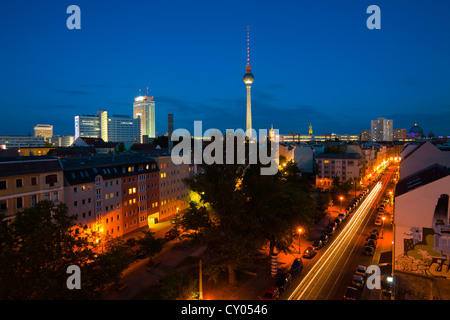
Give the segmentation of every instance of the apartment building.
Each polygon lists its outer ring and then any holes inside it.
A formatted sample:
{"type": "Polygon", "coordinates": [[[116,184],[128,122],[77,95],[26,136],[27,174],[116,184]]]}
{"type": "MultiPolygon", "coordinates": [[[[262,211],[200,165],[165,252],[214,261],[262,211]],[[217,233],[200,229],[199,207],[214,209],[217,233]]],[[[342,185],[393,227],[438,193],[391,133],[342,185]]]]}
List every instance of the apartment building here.
{"type": "Polygon", "coordinates": [[[44,156],[38,157],[0,157],[0,212],[5,215],[6,220],[11,220],[15,218],[16,213],[28,207],[31,207],[41,200],[50,200],[58,203],[64,199],[63,172],[60,163],[57,158],[44,156]]]}
{"type": "Polygon", "coordinates": [[[184,184],[183,180],[193,175],[194,173],[192,164],[183,164],[177,165],[173,163],[170,154],[162,154],[161,155],[153,156],[158,165],[159,171],[159,197],[160,201],[159,220],[162,221],[168,220],[174,218],[177,213],[189,207],[189,188],[184,184]]]}
{"type": "Polygon", "coordinates": [[[104,156],[61,159],[65,180],[65,201],[69,208],[69,212],[77,216],[77,223],[88,226],[92,231],[100,232],[106,236],[118,237],[148,225],[150,218],[158,215],[158,206],[153,203],[158,203],[158,170],[155,160],[141,156],[125,155],[108,155],[104,156]]]}
{"type": "Polygon", "coordinates": [[[328,188],[332,186],[332,182],[335,177],[338,177],[340,181],[345,181],[359,179],[361,168],[361,155],[357,153],[349,153],[347,154],[323,154],[317,155],[316,160],[317,169],[316,176],[316,185],[323,188],[328,188]]]}

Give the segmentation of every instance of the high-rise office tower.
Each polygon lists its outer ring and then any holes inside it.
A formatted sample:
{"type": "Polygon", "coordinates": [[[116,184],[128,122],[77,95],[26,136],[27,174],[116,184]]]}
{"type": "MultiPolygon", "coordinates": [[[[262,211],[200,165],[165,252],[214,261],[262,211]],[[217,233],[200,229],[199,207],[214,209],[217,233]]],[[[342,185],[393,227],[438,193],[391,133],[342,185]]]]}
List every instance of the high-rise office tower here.
{"type": "Polygon", "coordinates": [[[43,124],[38,124],[34,126],[34,136],[37,137],[44,137],[45,140],[47,140],[53,136],[53,125],[43,124]]]}
{"type": "Polygon", "coordinates": [[[372,141],[393,141],[393,120],[381,118],[376,119],[378,120],[372,120],[371,123],[371,137],[372,141]]]}
{"type": "Polygon", "coordinates": [[[106,142],[127,142],[140,143],[140,118],[134,119],[127,115],[116,115],[108,116],[107,111],[99,110],[99,114],[101,126],[101,138],[106,142]]]}
{"type": "Polygon", "coordinates": [[[82,115],[80,116],[75,116],[75,140],[79,137],[97,138],[101,138],[101,132],[100,117],[96,115],[82,115]]]}
{"type": "Polygon", "coordinates": [[[123,115],[115,115],[109,116],[107,111],[103,110],[98,110],[97,115],[89,115],[75,116],[75,140],[79,137],[96,138],[101,138],[106,142],[131,142],[136,143],[140,142],[140,119],[132,119],[131,116],[123,115]]]}
{"type": "Polygon", "coordinates": [[[144,136],[147,136],[149,138],[155,138],[155,103],[152,96],[144,95],[146,96],[139,96],[135,98],[135,102],[133,104],[133,118],[135,119],[140,118],[141,134],[140,143],[144,142],[144,136]]]}
{"type": "Polygon", "coordinates": [[[251,85],[254,81],[254,77],[251,71],[251,67],[249,61],[249,27],[247,27],[247,59],[246,72],[243,78],[244,83],[246,84],[247,92],[246,118],[246,129],[247,135],[250,139],[252,137],[251,132],[252,127],[251,106],[251,85]]]}

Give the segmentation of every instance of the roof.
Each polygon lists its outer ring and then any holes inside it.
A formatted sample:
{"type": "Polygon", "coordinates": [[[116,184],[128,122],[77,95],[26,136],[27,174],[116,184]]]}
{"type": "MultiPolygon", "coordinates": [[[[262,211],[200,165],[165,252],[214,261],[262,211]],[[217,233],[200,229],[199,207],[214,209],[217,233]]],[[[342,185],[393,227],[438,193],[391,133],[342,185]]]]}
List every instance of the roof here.
{"type": "Polygon", "coordinates": [[[339,154],[327,154],[323,153],[321,154],[316,156],[316,159],[361,159],[361,155],[357,153],[339,154]]]}
{"type": "Polygon", "coordinates": [[[61,147],[53,148],[47,152],[47,156],[48,155],[59,157],[80,157],[84,156],[95,155],[97,150],[93,147],[73,146],[71,147],[61,147]]]}
{"type": "Polygon", "coordinates": [[[96,148],[115,148],[118,143],[110,142],[106,142],[101,138],[96,138],[82,137],[78,137],[82,140],[89,146],[96,148]]]}
{"type": "Polygon", "coordinates": [[[148,172],[157,171],[156,161],[153,158],[136,155],[110,155],[91,157],[67,158],[60,159],[64,172],[65,180],[69,185],[89,182],[93,182],[96,176],[100,175],[105,179],[112,179],[131,175],[135,175],[148,172]],[[144,167],[140,170],[136,166],[140,164],[156,164],[148,168],[144,167]],[[133,168],[132,171],[128,170],[129,166],[133,168]]]}
{"type": "Polygon", "coordinates": [[[438,164],[434,164],[420,171],[402,179],[397,183],[396,188],[395,195],[396,197],[428,184],[445,177],[450,174],[450,168],[438,164]]]}
{"type": "Polygon", "coordinates": [[[62,169],[58,158],[46,156],[26,156],[10,157],[4,156],[6,157],[0,157],[0,177],[4,177],[17,176],[42,173],[62,171],[62,169]]]}

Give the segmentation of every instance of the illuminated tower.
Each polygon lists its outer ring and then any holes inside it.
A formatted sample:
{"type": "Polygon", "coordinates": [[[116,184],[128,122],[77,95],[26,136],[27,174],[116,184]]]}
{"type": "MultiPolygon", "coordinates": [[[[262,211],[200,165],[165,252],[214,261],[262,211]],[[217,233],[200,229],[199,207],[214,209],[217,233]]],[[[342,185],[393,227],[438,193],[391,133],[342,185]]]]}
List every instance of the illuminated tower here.
{"type": "Polygon", "coordinates": [[[140,118],[140,129],[141,133],[140,142],[143,143],[149,138],[155,138],[155,101],[153,100],[153,96],[148,96],[148,91],[146,96],[139,95],[139,96],[135,98],[135,102],[133,104],[133,118],[135,119],[140,118]]]}
{"type": "Polygon", "coordinates": [[[252,137],[251,132],[252,127],[251,108],[251,84],[252,84],[254,80],[254,76],[251,72],[251,67],[249,61],[249,28],[247,25],[247,59],[246,72],[243,78],[244,83],[246,84],[247,92],[247,97],[246,118],[246,132],[248,132],[248,137],[250,138],[252,137]]]}
{"type": "Polygon", "coordinates": [[[308,134],[311,135],[313,134],[312,126],[310,122],[310,124],[308,134]]]}

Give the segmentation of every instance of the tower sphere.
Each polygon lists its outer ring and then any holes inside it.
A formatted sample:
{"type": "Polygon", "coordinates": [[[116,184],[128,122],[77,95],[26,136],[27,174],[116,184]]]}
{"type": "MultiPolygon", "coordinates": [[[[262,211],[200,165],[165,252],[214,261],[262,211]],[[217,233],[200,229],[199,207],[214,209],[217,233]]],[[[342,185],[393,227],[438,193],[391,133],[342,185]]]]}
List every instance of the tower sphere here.
{"type": "Polygon", "coordinates": [[[248,72],[244,74],[243,81],[247,84],[252,84],[254,80],[254,77],[252,73],[248,72]]]}

